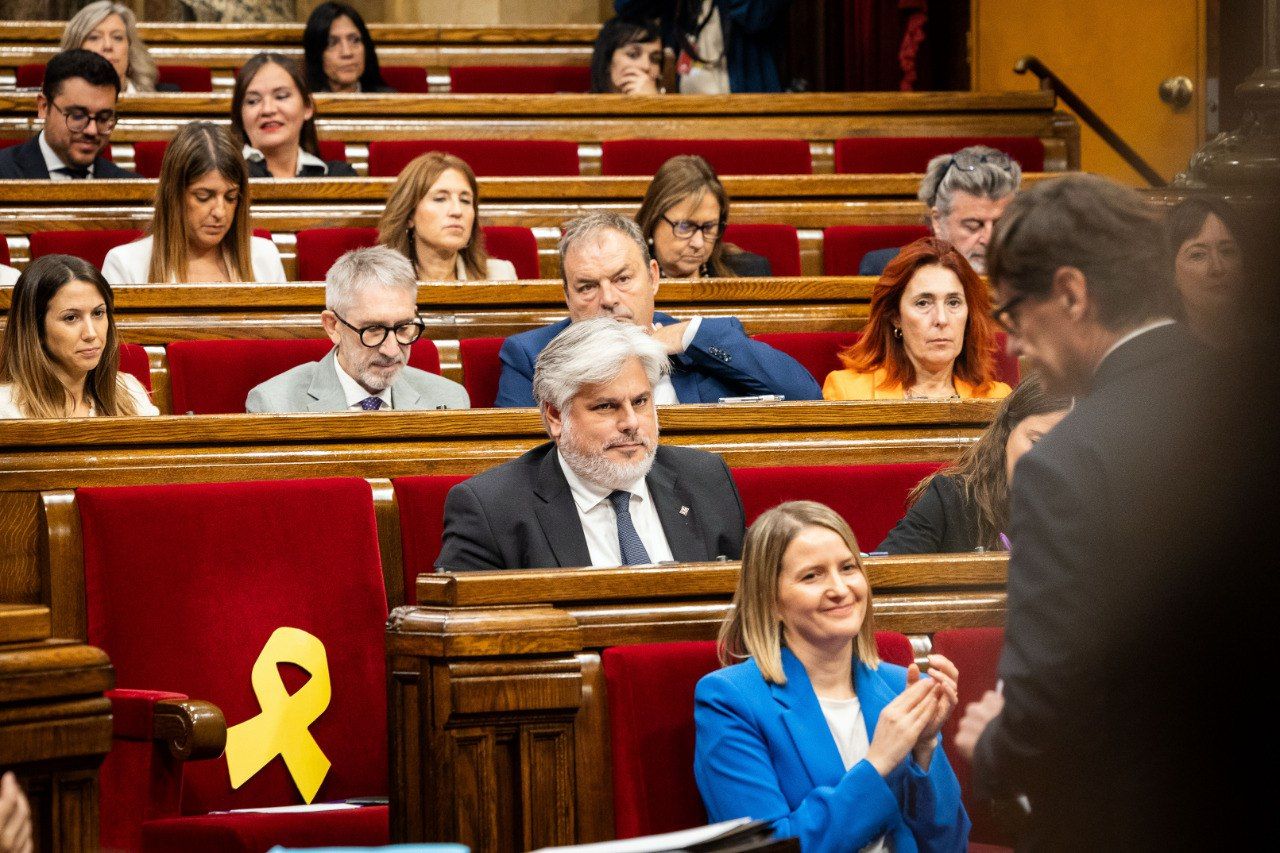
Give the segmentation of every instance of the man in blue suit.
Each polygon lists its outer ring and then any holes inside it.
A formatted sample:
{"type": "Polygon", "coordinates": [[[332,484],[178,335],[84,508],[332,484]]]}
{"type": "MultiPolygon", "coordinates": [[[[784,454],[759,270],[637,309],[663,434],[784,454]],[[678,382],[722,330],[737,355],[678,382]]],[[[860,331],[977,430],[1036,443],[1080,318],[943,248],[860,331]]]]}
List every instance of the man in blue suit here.
{"type": "Polygon", "coordinates": [[[790,356],[749,338],[737,318],[696,317],[683,321],[653,310],[659,283],[658,264],[650,256],[639,229],[632,220],[611,212],[596,212],[568,223],[559,245],[569,318],[548,326],[514,335],[505,341],[500,352],[502,369],[496,403],[498,407],[533,407],[532,382],[536,358],[543,348],[572,322],[606,315],[645,329],[669,351],[672,375],[655,386],[655,403],[715,403],[724,397],[778,395],[787,400],[821,400],[821,388],[807,370],[790,356]]]}

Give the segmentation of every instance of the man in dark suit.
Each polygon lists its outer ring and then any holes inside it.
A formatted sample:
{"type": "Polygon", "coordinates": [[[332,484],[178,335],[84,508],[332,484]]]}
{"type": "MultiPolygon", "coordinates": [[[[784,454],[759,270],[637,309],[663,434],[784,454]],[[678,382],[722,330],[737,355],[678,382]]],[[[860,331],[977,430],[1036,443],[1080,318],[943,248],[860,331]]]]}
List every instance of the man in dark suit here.
{"type": "Polygon", "coordinates": [[[138,178],[137,174],[124,170],[100,155],[107,145],[116,121],[116,106],[120,85],[119,76],[109,61],[94,52],[77,49],[58,53],[47,64],[42,90],[37,96],[37,117],[45,124],[40,134],[24,143],[0,151],[0,179],[42,179],[65,180],[91,178],[138,178]]]}
{"type": "Polygon", "coordinates": [[[573,322],[604,315],[639,327],[664,346],[671,359],[670,375],[655,388],[657,403],[715,403],[723,397],[779,395],[788,400],[821,400],[821,389],[812,375],[792,357],[748,337],[739,320],[729,317],[697,317],[682,321],[653,309],[660,278],[656,261],[652,259],[639,229],[633,221],[614,213],[591,213],[567,224],[559,247],[569,319],[512,336],[505,341],[500,352],[502,371],[495,405],[499,407],[534,406],[532,387],[535,360],[544,347],[573,322]]]}
{"type": "Polygon", "coordinates": [[[639,565],[670,561],[688,562],[740,557],[745,525],[742,505],[730,473],[720,456],[689,448],[659,446],[653,387],[669,367],[665,347],[633,325],[598,318],[575,323],[544,348],[537,361],[533,388],[551,441],[452,488],[445,503],[443,544],[436,566],[443,571],[521,568],[639,565]]]}
{"type": "MultiPolygon", "coordinates": [[[[1245,798],[1228,769],[1253,750],[1216,725],[1215,713],[1230,707],[1233,684],[1222,683],[1224,662],[1210,651],[1217,622],[1233,621],[1214,606],[1227,584],[1210,569],[1213,536],[1226,530],[1218,481],[1239,469],[1230,442],[1222,441],[1211,418],[1228,411],[1227,371],[1215,372],[1207,352],[1175,321],[1171,268],[1158,211],[1137,193],[1100,178],[1077,174],[1038,185],[1015,198],[998,227],[990,269],[1001,305],[994,311],[1027,369],[1038,371],[1051,391],[1079,398],[1071,413],[1018,462],[1013,481],[1007,621],[999,671],[1002,687],[967,708],[955,744],[973,760],[973,777],[980,792],[1029,803],[1029,821],[1020,837],[1020,850],[1236,849],[1225,840],[1240,829],[1218,809],[1225,800],[1245,798]]],[[[1270,732],[1248,732],[1247,742],[1270,732]]]]}

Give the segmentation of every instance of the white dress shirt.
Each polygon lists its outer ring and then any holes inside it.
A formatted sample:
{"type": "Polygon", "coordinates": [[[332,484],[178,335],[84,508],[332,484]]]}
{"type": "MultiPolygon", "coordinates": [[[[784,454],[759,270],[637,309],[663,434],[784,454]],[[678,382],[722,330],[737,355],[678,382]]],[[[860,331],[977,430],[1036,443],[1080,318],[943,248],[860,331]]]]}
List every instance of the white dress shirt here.
{"type": "MultiPolygon", "coordinates": [[[[668,373],[663,375],[653,387],[653,398],[655,405],[670,405],[679,403],[677,395],[668,373]]],[[[695,316],[688,321],[688,325],[682,337],[682,352],[688,348],[700,328],[701,316],[695,316]]],[[[655,324],[654,329],[659,327],[655,324]]]]}
{"type": "Polygon", "coordinates": [[[366,411],[360,404],[364,400],[371,396],[379,397],[383,401],[381,410],[393,410],[391,385],[376,394],[372,394],[347,373],[335,356],[333,361],[339,383],[342,388],[347,404],[347,411],[366,411]]]}
{"type": "MultiPolygon", "coordinates": [[[[71,175],[57,171],[68,166],[58,156],[48,144],[43,129],[38,136],[38,142],[50,179],[54,181],[68,181],[73,180],[71,175]]],[[[95,178],[94,165],[90,164],[87,168],[89,178],[95,178]]]]}
{"type": "MultiPolygon", "coordinates": [[[[608,497],[613,491],[585,481],[570,468],[558,452],[557,459],[568,483],[584,533],[593,567],[616,567],[622,565],[616,515],[608,497]]],[[[674,560],[646,482],[643,477],[626,489],[631,495],[629,506],[633,524],[652,563],[674,560]]]]}

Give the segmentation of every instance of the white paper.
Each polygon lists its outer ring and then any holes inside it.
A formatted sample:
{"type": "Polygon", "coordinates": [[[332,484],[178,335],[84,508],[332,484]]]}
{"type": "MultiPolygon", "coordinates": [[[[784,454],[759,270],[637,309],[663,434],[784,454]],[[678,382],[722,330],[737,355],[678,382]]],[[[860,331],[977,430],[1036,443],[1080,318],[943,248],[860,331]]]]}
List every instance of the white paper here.
{"type": "Polygon", "coordinates": [[[213,814],[244,813],[301,813],[335,811],[359,808],[362,806],[346,803],[314,803],[285,806],[235,809],[223,812],[209,812],[213,814]]]}
{"type": "Polygon", "coordinates": [[[715,838],[731,830],[751,822],[751,818],[743,817],[706,826],[663,834],[574,846],[544,848],[534,853],[564,853],[569,850],[578,853],[660,853],[664,851],[677,850],[715,838]]]}

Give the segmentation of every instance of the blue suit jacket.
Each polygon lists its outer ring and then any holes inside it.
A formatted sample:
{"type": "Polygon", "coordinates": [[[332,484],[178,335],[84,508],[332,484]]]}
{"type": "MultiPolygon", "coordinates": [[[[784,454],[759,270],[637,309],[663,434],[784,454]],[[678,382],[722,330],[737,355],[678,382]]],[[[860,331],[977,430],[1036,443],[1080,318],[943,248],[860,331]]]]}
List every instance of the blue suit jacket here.
{"type": "MultiPolygon", "coordinates": [[[[818,383],[804,367],[788,355],[748,337],[740,322],[734,318],[705,317],[685,353],[671,357],[671,380],[680,403],[716,403],[721,397],[769,394],[781,394],[788,400],[819,400],[823,398],[818,383]]],[[[536,359],[544,347],[571,323],[566,319],[548,326],[508,337],[499,351],[502,367],[495,407],[534,407],[532,383],[536,359]]],[[[655,311],[654,322],[664,326],[679,322],[676,318],[655,311]]]]}
{"type": "Polygon", "coordinates": [[[890,248],[873,250],[865,254],[860,263],[858,274],[879,276],[883,274],[885,267],[900,254],[901,248],[890,248]]]}
{"type": "MultiPolygon", "coordinates": [[[[865,758],[846,771],[804,667],[789,650],[782,649],[786,685],[768,684],[752,659],[702,677],[695,692],[696,745],[694,771],[711,822],[746,816],[771,821],[779,837],[796,836],[804,853],[852,853],[887,832],[897,853],[916,851],[965,851],[971,824],[960,801],[960,786],[939,744],[925,774],[910,756],[884,779],[865,758]]],[[[883,662],[875,671],[855,659],[853,682],[872,739],[881,710],[906,686],[905,668],[883,662]]]]}

